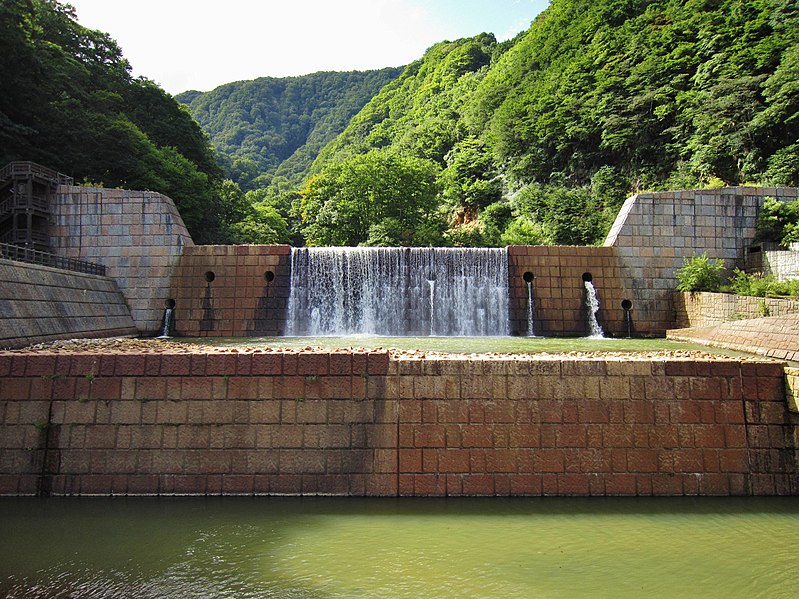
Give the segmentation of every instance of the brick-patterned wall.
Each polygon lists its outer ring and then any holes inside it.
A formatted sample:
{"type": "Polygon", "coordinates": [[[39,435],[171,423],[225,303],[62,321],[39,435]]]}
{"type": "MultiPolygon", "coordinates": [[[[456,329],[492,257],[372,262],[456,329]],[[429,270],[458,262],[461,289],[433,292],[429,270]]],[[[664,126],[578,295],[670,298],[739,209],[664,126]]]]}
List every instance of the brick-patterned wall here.
{"type": "Polygon", "coordinates": [[[727,268],[744,267],[746,249],[754,237],[757,217],[765,197],[772,197],[783,200],[792,200],[799,196],[799,188],[772,188],[736,187],[719,189],[643,193],[632,196],[625,202],[604,244],[615,248],[623,280],[632,293],[630,299],[636,307],[639,322],[646,325],[648,333],[661,335],[668,329],[674,327],[674,291],[677,283],[675,274],[687,258],[705,253],[712,259],[721,258],[727,268]]]}
{"type": "Polygon", "coordinates": [[[757,354],[781,360],[799,361],[799,314],[776,317],[770,317],[747,320],[740,320],[723,323],[712,327],[681,329],[668,331],[667,336],[670,339],[726,348],[748,353],[757,354]]]}
{"type": "Polygon", "coordinates": [[[700,292],[687,292],[683,293],[675,292],[676,325],[681,328],[712,326],[735,320],[755,319],[770,316],[785,316],[799,314],[799,300],[775,298],[765,298],[741,296],[731,294],[700,292]]]}
{"type": "Polygon", "coordinates": [[[0,494],[310,494],[443,496],[448,495],[799,495],[796,462],[796,419],[788,411],[782,364],[751,361],[527,358],[513,359],[390,359],[387,353],[259,353],[112,355],[0,354],[0,494]]]}
{"type": "Polygon", "coordinates": [[[172,200],[156,192],[96,188],[76,186],[59,186],[51,205],[52,215],[50,229],[52,251],[58,255],[102,264],[107,267],[107,275],[115,280],[128,302],[133,319],[140,332],[147,334],[158,333],[161,329],[165,302],[169,297],[171,274],[185,247],[193,246],[193,242],[172,200]]]}
{"type": "Polygon", "coordinates": [[[133,335],[137,332],[124,298],[112,279],[36,265],[0,259],[0,347],[22,347],[41,342],[80,337],[101,337],[119,335],[133,335]]]}
{"type": "Polygon", "coordinates": [[[400,362],[400,495],[678,495],[799,494],[796,465],[795,430],[784,402],[782,365],[731,362],[586,360],[516,360],[475,362],[465,360],[400,362]]]}
{"type": "MultiPolygon", "coordinates": [[[[600,309],[598,319],[606,334],[625,337],[628,333],[626,315],[621,303],[628,298],[613,247],[537,246],[510,246],[508,250],[509,256],[509,277],[511,332],[515,335],[528,335],[528,301],[529,293],[524,274],[529,273],[533,277],[532,286],[535,334],[543,336],[571,335],[580,336],[588,334],[588,326],[584,274],[590,274],[600,301],[600,309]]],[[[632,332],[636,333],[635,308],[632,304],[632,332]]]]}
{"type": "Polygon", "coordinates": [[[799,368],[785,368],[786,378],[786,392],[789,410],[793,413],[799,414],[799,368]]]}
{"type": "Polygon", "coordinates": [[[283,334],[290,286],[290,246],[242,245],[238,246],[188,246],[179,262],[172,280],[170,296],[175,302],[176,334],[186,336],[274,336],[283,334]]]}
{"type": "Polygon", "coordinates": [[[389,359],[385,352],[362,353],[282,354],[72,355],[0,356],[0,416],[0,494],[247,494],[305,494],[394,495],[396,487],[396,402],[384,399],[389,359]]]}

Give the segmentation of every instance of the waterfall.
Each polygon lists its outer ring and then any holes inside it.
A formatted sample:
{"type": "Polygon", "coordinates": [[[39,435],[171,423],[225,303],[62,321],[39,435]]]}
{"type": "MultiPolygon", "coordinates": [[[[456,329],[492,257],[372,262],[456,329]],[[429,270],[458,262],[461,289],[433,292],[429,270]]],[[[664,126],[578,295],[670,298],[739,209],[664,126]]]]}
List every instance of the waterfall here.
{"type": "Polygon", "coordinates": [[[170,338],[174,328],[174,308],[165,308],[163,318],[161,334],[158,338],[161,339],[165,339],[170,338]]]}
{"type": "Polygon", "coordinates": [[[287,335],[302,336],[368,334],[390,336],[501,336],[509,334],[508,284],[508,262],[506,249],[460,248],[293,248],[291,258],[291,287],[288,310],[287,335]]]}
{"type": "Polygon", "coordinates": [[[435,280],[429,280],[428,282],[430,290],[429,301],[430,327],[430,336],[435,336],[435,280]]]}
{"type": "Polygon", "coordinates": [[[527,337],[535,337],[534,316],[533,291],[532,281],[527,281],[526,283],[528,292],[527,315],[527,337]]]}
{"type": "Polygon", "coordinates": [[[585,281],[586,295],[586,306],[588,318],[589,332],[589,337],[594,338],[603,338],[604,334],[602,329],[597,320],[597,314],[599,310],[599,302],[595,287],[591,281],[585,281]]]}

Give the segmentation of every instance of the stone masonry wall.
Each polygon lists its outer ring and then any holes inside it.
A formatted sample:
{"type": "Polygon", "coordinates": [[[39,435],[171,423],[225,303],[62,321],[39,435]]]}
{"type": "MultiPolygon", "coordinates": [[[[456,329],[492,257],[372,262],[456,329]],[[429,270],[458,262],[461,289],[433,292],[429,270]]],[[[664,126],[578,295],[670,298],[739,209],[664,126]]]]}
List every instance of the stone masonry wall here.
{"type": "Polygon", "coordinates": [[[290,284],[290,246],[243,245],[239,246],[188,246],[179,262],[172,280],[170,296],[175,302],[176,334],[184,336],[268,336],[283,335],[290,284]]]}
{"type": "Polygon", "coordinates": [[[50,228],[52,251],[58,255],[102,264],[107,267],[107,275],[116,280],[129,305],[134,322],[141,333],[150,334],[160,332],[166,300],[170,297],[170,284],[172,273],[185,247],[194,245],[172,200],[160,193],[74,186],[59,186],[55,197],[51,202],[52,220],[50,228]]]}
{"type": "MultiPolygon", "coordinates": [[[[513,335],[527,335],[529,293],[525,274],[531,277],[535,334],[541,336],[553,336],[564,335],[583,336],[588,334],[586,291],[583,276],[589,274],[596,289],[600,302],[598,319],[606,334],[625,337],[628,333],[626,315],[621,303],[630,296],[625,287],[614,249],[609,247],[533,246],[512,246],[508,248],[509,254],[509,275],[511,331],[513,335]]],[[[633,333],[640,332],[635,330],[635,322],[633,318],[633,333]]],[[[642,322],[641,327],[646,331],[646,326],[642,322]]],[[[635,315],[634,306],[631,315],[635,315]]]]}
{"type": "Polygon", "coordinates": [[[769,251],[763,252],[763,256],[764,266],[763,270],[764,274],[773,274],[779,281],[792,280],[799,278],[799,251],[794,250],[790,251],[769,251]]]}
{"type": "Polygon", "coordinates": [[[662,334],[674,325],[673,291],[676,286],[675,271],[682,266],[686,258],[705,253],[712,259],[721,258],[728,269],[737,266],[743,268],[746,248],[754,237],[757,217],[765,196],[790,201],[799,196],[799,190],[792,188],[760,188],[738,187],[718,189],[634,194],[625,202],[604,244],[615,248],[624,282],[632,292],[631,299],[639,314],[639,321],[649,323],[652,332],[662,334]]]}
{"type": "Polygon", "coordinates": [[[113,355],[0,354],[0,495],[180,494],[317,494],[411,496],[501,495],[799,495],[796,462],[796,422],[787,409],[783,364],[751,361],[529,358],[503,359],[389,359],[388,353],[252,353],[113,355]]]}
{"type": "Polygon", "coordinates": [[[0,259],[0,347],[19,347],[42,342],[75,337],[103,337],[119,335],[136,335],[136,330],[124,298],[113,280],[103,277],[62,270],[43,266],[0,259]]]}
{"type": "Polygon", "coordinates": [[[709,327],[731,321],[760,318],[770,316],[783,316],[799,314],[799,300],[776,298],[765,298],[741,296],[733,294],[701,292],[675,292],[676,324],[678,328],[699,327],[709,327]]]}

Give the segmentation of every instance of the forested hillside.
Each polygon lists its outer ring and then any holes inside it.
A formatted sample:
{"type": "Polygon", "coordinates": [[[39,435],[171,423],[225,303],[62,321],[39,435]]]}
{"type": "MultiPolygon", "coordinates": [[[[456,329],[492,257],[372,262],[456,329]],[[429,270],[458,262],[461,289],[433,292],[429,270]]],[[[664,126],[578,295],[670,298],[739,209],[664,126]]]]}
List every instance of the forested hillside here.
{"type": "Polygon", "coordinates": [[[323,72],[292,78],[263,78],[226,84],[206,93],[191,91],[180,94],[175,98],[188,106],[191,113],[207,133],[232,177],[244,191],[271,186],[286,188],[300,184],[307,175],[311,164],[321,149],[346,127],[352,117],[384,86],[402,72],[402,68],[388,68],[377,71],[355,72],[323,72]]]}
{"type": "Polygon", "coordinates": [[[80,26],[71,6],[51,0],[1,0],[0,9],[0,166],[12,160],[32,160],[72,176],[78,182],[160,191],[174,199],[192,235],[199,242],[226,239],[222,214],[228,210],[222,188],[223,173],[202,129],[174,99],[149,80],[131,78],[130,67],[116,43],[107,34],[80,26]]]}
{"type": "Polygon", "coordinates": [[[624,196],[634,190],[753,183],[799,185],[799,5],[793,0],[658,0],[554,0],[528,31],[506,44],[496,44],[490,35],[438,44],[369,102],[338,138],[322,150],[294,211],[309,244],[405,243],[415,244],[600,243],[624,196]],[[406,180],[410,160],[426,193],[410,188],[407,211],[390,201],[400,193],[391,186],[406,180]],[[396,179],[382,171],[379,179],[362,180],[393,163],[399,164],[396,179]],[[427,187],[430,172],[437,172],[434,192],[427,187]]]}
{"type": "Polygon", "coordinates": [[[206,94],[191,91],[180,96],[211,134],[217,154],[187,109],[146,78],[134,79],[116,43],[106,34],[80,27],[71,8],[55,0],[0,0],[0,165],[11,160],[35,160],[86,182],[159,191],[173,197],[196,241],[356,245],[499,245],[523,243],[591,244],[601,242],[626,195],[637,190],[742,184],[799,185],[799,2],[787,0],[556,0],[517,38],[499,44],[491,34],[439,43],[408,67],[363,73],[322,73],[294,79],[264,79],[227,85],[206,94]]]}

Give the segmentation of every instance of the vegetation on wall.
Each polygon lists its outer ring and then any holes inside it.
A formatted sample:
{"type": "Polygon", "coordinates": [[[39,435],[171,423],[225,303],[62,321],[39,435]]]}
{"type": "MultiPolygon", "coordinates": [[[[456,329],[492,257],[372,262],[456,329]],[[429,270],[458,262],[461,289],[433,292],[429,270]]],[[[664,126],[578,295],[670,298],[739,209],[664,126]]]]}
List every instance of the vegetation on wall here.
{"type": "Polygon", "coordinates": [[[686,292],[716,292],[720,290],[723,279],[722,274],[724,270],[723,260],[718,259],[711,261],[705,253],[701,255],[692,257],[685,260],[683,266],[675,273],[678,282],[677,291],[686,292]]]}
{"type": "Polygon", "coordinates": [[[728,285],[722,286],[722,291],[744,296],[763,297],[786,297],[799,298],[799,280],[780,281],[773,275],[752,274],[743,272],[739,269],[735,269],[728,285]]]}
{"type": "Polygon", "coordinates": [[[786,247],[792,243],[799,242],[799,199],[789,202],[780,201],[773,198],[766,198],[758,217],[756,237],[757,241],[775,242],[786,247]]]}

